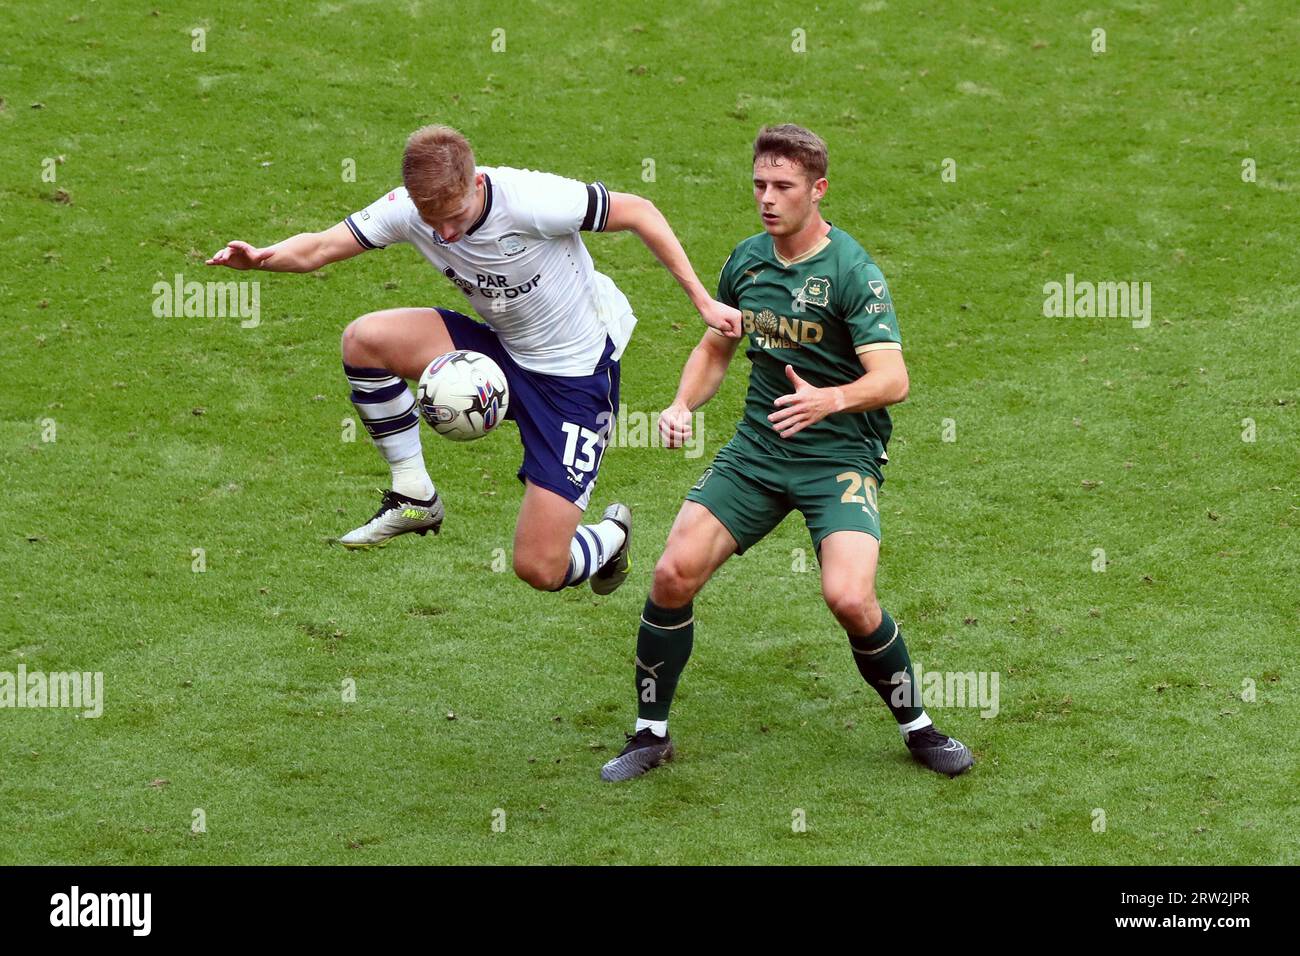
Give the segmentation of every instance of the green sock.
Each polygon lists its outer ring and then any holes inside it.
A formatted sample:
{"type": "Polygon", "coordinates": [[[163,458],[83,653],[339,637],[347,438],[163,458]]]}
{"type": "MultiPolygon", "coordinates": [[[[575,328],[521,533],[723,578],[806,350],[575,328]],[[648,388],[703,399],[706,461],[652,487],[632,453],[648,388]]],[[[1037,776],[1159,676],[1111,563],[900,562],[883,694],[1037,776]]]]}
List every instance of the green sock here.
{"type": "Polygon", "coordinates": [[[639,719],[660,721],[667,720],[670,706],[681,674],[690,656],[693,644],[693,606],[691,602],[678,609],[663,608],[648,599],[643,612],[637,640],[635,675],[639,719]]]}
{"type": "Polygon", "coordinates": [[[882,622],[873,634],[866,636],[848,635],[855,662],[864,679],[883,699],[898,723],[908,723],[920,717],[924,711],[909,655],[900,630],[887,611],[882,608],[882,622]]]}

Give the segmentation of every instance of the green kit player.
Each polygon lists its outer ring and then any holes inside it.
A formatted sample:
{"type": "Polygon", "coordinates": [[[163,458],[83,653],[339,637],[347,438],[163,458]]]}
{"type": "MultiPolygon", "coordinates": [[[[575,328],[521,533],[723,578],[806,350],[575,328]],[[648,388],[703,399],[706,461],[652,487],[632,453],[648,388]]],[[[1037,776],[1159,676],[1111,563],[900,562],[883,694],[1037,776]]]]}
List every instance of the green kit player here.
{"type": "MultiPolygon", "coordinates": [[[[913,756],[931,769],[955,776],[974,764],[969,748],[937,731],[921,705],[908,652],[897,624],[876,600],[875,581],[880,535],[878,496],[892,424],[886,407],[907,397],[908,379],[895,312],[880,269],[852,237],[822,219],[819,204],[828,189],[826,145],[818,136],[795,125],[763,128],[754,145],[753,184],[764,231],[739,243],[722,269],[718,300],[741,310],[752,368],[743,418],[735,434],[687,494],[658,563],[638,634],[635,670],[639,717],[623,751],[601,769],[602,780],[617,781],[638,776],[674,756],[667,725],[672,696],[693,647],[693,598],[723,563],[761,540],[792,510],[802,512],[819,559],[823,597],[845,631],[858,669],[889,707],[913,756]]],[[[740,341],[709,330],[686,362],[674,403],[660,415],[664,443],[673,448],[690,438],[690,413],[714,397],[740,341]]]]}

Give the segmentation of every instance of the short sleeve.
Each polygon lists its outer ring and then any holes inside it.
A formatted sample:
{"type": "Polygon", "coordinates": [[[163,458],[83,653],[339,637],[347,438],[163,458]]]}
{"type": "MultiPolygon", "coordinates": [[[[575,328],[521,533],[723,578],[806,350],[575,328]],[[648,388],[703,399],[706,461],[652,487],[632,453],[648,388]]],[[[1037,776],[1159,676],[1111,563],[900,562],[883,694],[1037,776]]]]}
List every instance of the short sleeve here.
{"type": "Polygon", "coordinates": [[[359,243],[366,249],[379,249],[392,244],[408,241],[408,230],[413,207],[407,195],[405,187],[398,187],[378,199],[363,209],[347,217],[345,223],[359,243]]]}
{"type": "Polygon", "coordinates": [[[603,231],[607,224],[610,202],[608,188],[601,182],[587,183],[553,174],[525,170],[519,177],[521,216],[531,223],[537,235],[544,237],[558,237],[582,231],[603,231]]]}
{"type": "Polygon", "coordinates": [[[730,267],[735,257],[734,250],[724,264],[719,276],[717,291],[717,301],[737,309],[738,303],[734,291],[733,279],[730,267]]]}
{"type": "Polygon", "coordinates": [[[901,336],[891,297],[882,273],[872,262],[862,262],[850,270],[840,291],[840,305],[843,318],[849,328],[855,351],[859,354],[879,350],[901,350],[901,336]]]}

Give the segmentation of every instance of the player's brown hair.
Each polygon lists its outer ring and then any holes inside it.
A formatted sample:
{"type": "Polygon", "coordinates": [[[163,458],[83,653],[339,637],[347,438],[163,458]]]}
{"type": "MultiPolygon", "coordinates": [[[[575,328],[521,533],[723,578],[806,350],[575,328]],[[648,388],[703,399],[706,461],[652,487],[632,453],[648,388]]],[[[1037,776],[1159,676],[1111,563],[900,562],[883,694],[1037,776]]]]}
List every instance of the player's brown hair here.
{"type": "Polygon", "coordinates": [[[445,125],[428,125],[410,134],[403,156],[402,169],[403,182],[413,203],[421,213],[444,213],[451,206],[462,201],[473,186],[475,171],[475,161],[470,144],[459,131],[445,125]]]}
{"type": "Polygon", "coordinates": [[[782,124],[775,126],[764,126],[759,132],[754,144],[754,162],[764,156],[783,159],[802,168],[812,183],[825,176],[828,165],[828,153],[826,143],[811,130],[792,124],[782,124]]]}

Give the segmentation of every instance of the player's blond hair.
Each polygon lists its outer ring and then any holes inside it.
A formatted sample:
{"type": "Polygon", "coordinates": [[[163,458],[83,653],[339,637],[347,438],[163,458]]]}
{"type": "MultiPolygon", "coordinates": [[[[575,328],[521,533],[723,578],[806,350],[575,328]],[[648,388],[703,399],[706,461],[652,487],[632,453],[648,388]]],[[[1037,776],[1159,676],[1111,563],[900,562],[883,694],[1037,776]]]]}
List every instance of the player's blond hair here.
{"type": "Polygon", "coordinates": [[[759,132],[754,144],[754,162],[763,156],[781,159],[801,167],[812,183],[825,176],[828,166],[828,150],[825,142],[811,130],[792,124],[782,124],[775,126],[764,126],[759,132]]]}
{"type": "Polygon", "coordinates": [[[421,213],[443,213],[462,201],[473,187],[475,172],[475,160],[469,141],[458,131],[446,125],[428,125],[413,132],[408,139],[402,162],[403,182],[413,203],[421,213]]]}

